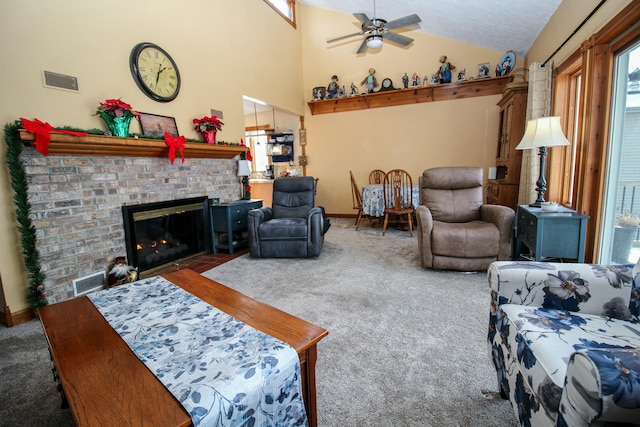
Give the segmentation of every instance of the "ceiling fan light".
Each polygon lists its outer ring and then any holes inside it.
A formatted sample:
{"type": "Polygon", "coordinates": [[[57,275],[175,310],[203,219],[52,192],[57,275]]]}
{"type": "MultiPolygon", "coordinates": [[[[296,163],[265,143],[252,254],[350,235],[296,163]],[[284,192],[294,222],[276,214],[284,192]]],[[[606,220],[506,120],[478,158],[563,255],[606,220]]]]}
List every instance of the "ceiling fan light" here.
{"type": "Polygon", "coordinates": [[[373,35],[375,36],[369,36],[367,39],[367,43],[366,43],[368,48],[373,49],[379,48],[383,45],[382,37],[378,35],[373,35]]]}

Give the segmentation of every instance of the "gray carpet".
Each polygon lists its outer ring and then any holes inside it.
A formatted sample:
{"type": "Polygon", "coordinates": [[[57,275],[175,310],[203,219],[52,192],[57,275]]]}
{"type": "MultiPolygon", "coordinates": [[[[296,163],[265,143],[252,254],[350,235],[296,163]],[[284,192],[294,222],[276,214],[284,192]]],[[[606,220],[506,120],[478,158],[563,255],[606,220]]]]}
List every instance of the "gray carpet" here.
{"type": "Polygon", "coordinates": [[[7,427],[63,427],[75,425],[69,409],[60,410],[61,399],[53,380],[52,365],[43,331],[38,319],[9,328],[0,325],[0,427],[7,427]]]}
{"type": "MultiPolygon", "coordinates": [[[[205,273],[209,277],[327,329],[330,334],[318,344],[317,382],[319,425],[323,427],[406,426],[517,426],[517,421],[508,402],[501,400],[496,394],[496,376],[489,363],[485,341],[489,299],[485,274],[425,271],[419,267],[416,237],[410,238],[408,232],[392,229],[382,238],[380,229],[367,223],[356,233],[352,220],[335,219],[326,237],[324,250],[318,259],[280,260],[275,259],[257,260],[245,255],[205,273]]],[[[0,427],[74,426],[70,411],[60,408],[60,399],[53,382],[47,345],[38,319],[12,328],[0,327],[0,427]]]]}
{"type": "Polygon", "coordinates": [[[407,231],[390,229],[383,238],[378,227],[365,221],[359,231],[354,231],[353,220],[333,218],[321,256],[316,259],[253,259],[246,255],[208,271],[204,275],[260,300],[327,329],[330,334],[318,344],[317,383],[319,426],[516,426],[517,421],[509,403],[497,395],[496,376],[488,358],[486,341],[489,301],[486,273],[465,273],[423,270],[419,264],[416,237],[410,238],[407,231]]]}

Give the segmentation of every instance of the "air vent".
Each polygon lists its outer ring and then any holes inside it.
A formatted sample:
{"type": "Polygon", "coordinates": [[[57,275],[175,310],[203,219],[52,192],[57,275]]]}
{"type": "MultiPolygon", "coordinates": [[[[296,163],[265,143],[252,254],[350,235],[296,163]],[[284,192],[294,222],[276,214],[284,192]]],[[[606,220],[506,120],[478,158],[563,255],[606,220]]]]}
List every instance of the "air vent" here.
{"type": "Polygon", "coordinates": [[[218,119],[222,120],[224,119],[223,115],[223,111],[214,109],[211,109],[211,114],[212,116],[216,116],[218,119]]]}
{"type": "Polygon", "coordinates": [[[47,87],[69,90],[74,91],[78,91],[78,84],[77,77],[65,75],[49,71],[44,70],[43,75],[44,85],[47,87]]]}
{"type": "Polygon", "coordinates": [[[78,296],[102,289],[105,283],[105,272],[99,272],[84,277],[73,280],[74,296],[78,296]]]}

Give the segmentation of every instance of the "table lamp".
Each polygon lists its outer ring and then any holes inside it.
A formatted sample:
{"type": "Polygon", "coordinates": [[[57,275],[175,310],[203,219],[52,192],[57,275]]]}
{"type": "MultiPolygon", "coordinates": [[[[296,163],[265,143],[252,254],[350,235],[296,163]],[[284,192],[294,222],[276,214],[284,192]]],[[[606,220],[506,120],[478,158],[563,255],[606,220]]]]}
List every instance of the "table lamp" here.
{"type": "Polygon", "coordinates": [[[535,207],[539,207],[545,202],[544,195],[547,189],[546,186],[547,183],[544,175],[547,151],[547,147],[560,146],[566,146],[570,145],[564,134],[560,125],[560,117],[555,116],[551,117],[542,117],[528,121],[525,133],[522,139],[515,149],[520,150],[539,148],[540,162],[539,178],[536,183],[537,187],[536,190],[538,194],[536,201],[528,206],[535,207]]]}
{"type": "Polygon", "coordinates": [[[249,182],[248,178],[251,174],[250,160],[243,159],[238,161],[238,171],[237,176],[242,177],[241,182],[242,188],[241,192],[243,200],[248,198],[245,190],[248,186],[249,182]]]}

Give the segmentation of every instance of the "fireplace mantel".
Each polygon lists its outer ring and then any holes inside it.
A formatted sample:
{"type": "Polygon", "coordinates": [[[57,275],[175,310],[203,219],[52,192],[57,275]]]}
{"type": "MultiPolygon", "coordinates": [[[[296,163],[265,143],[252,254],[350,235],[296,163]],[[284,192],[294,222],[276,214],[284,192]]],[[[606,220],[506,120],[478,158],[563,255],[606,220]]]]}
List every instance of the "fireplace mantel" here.
{"type": "MultiPolygon", "coordinates": [[[[49,148],[49,155],[111,156],[128,157],[168,157],[168,147],[164,140],[140,138],[127,138],[97,135],[89,135],[78,137],[66,134],[52,133],[49,148]]],[[[184,158],[216,158],[229,159],[249,150],[246,146],[217,145],[213,144],[186,142],[184,146],[184,158]]],[[[20,140],[27,146],[35,146],[35,136],[23,129],[19,129],[20,140]]],[[[179,159],[180,153],[176,151],[176,155],[179,159]]]]}

